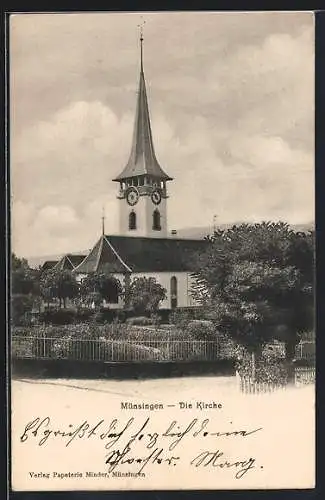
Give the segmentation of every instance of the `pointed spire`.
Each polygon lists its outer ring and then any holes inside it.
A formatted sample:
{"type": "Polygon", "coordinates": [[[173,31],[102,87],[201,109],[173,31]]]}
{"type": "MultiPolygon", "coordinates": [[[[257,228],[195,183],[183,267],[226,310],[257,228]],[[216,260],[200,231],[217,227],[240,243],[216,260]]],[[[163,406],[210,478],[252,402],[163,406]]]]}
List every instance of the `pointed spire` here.
{"type": "Polygon", "coordinates": [[[148,174],[160,180],[173,180],[163,170],[160,166],[156,157],[154,149],[151,127],[145,80],[143,65],[143,23],[140,27],[140,73],[136,112],[132,144],[130,156],[127,164],[122,173],[113,180],[118,181],[135,176],[148,174]]]}

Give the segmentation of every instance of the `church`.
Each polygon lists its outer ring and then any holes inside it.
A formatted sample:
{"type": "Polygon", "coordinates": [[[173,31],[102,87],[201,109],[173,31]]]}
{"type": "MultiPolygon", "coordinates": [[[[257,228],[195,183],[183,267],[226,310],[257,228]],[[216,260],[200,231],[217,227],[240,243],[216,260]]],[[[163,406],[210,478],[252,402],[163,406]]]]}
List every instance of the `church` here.
{"type": "MultiPolygon", "coordinates": [[[[167,290],[166,299],[159,305],[163,309],[174,309],[180,307],[192,307],[197,305],[191,295],[192,282],[191,255],[201,251],[206,244],[206,240],[178,239],[175,231],[168,233],[167,209],[168,193],[168,183],[174,179],[166,173],[160,165],[156,156],[153,142],[143,63],[143,37],[141,33],[140,40],[140,71],[135,120],[130,156],[121,173],[112,180],[117,186],[117,201],[119,208],[119,235],[105,235],[104,220],[102,234],[87,256],[69,254],[64,256],[57,262],[45,262],[43,268],[70,269],[75,275],[79,282],[89,273],[104,270],[109,271],[119,280],[123,287],[131,280],[138,277],[153,277],[167,290]]],[[[122,298],[112,291],[112,296],[103,306],[116,309],[124,307],[122,298]]]]}

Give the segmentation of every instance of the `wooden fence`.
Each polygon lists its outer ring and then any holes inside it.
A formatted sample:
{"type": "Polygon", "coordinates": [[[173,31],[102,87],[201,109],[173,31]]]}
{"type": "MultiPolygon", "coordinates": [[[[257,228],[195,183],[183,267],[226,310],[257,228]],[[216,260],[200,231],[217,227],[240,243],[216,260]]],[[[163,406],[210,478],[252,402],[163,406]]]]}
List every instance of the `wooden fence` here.
{"type": "Polygon", "coordinates": [[[254,381],[251,377],[246,377],[240,376],[238,377],[239,383],[240,391],[246,394],[259,394],[272,393],[272,392],[285,389],[286,385],[279,384],[267,382],[258,382],[254,381]]]}
{"type": "Polygon", "coordinates": [[[304,385],[315,382],[316,371],[314,366],[310,367],[296,367],[295,370],[295,385],[298,386],[304,385]]]}
{"type": "Polygon", "coordinates": [[[302,341],[296,346],[295,355],[296,359],[303,359],[311,362],[315,362],[316,354],[316,346],[315,341],[311,341],[307,340],[308,341],[302,341]]]}
{"type": "MultiPolygon", "coordinates": [[[[248,394],[264,394],[286,389],[287,384],[283,384],[270,382],[258,382],[254,380],[248,376],[240,376],[237,372],[237,377],[239,385],[241,392],[248,394]]],[[[298,387],[315,382],[315,369],[314,365],[309,367],[295,367],[294,378],[294,385],[298,387]]]]}

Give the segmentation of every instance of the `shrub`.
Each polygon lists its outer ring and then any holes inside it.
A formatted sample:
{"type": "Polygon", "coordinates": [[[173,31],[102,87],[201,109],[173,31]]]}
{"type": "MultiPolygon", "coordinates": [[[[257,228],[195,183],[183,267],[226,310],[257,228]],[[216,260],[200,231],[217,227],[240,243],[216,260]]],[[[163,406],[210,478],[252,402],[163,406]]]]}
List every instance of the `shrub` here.
{"type": "Polygon", "coordinates": [[[103,324],[105,319],[105,315],[100,311],[96,311],[92,317],[91,320],[95,323],[103,324]]]}
{"type": "Polygon", "coordinates": [[[190,337],[199,340],[213,340],[216,331],[214,326],[212,322],[207,320],[190,320],[186,327],[186,331],[190,337]]]}
{"type": "Polygon", "coordinates": [[[150,318],[152,325],[157,326],[159,326],[162,321],[161,317],[158,313],[154,313],[152,314],[151,314],[150,318]]]}
{"type": "Polygon", "coordinates": [[[238,360],[242,359],[243,355],[244,349],[241,345],[237,344],[232,338],[224,334],[220,334],[222,335],[218,335],[219,345],[219,357],[226,359],[238,360]]]}
{"type": "Polygon", "coordinates": [[[153,321],[152,318],[150,318],[143,316],[140,316],[136,317],[132,317],[127,319],[126,322],[129,325],[140,326],[144,326],[153,325],[153,321]]]}
{"type": "Polygon", "coordinates": [[[40,321],[48,324],[61,325],[72,324],[76,320],[77,314],[74,309],[52,309],[54,310],[49,309],[40,314],[40,321]]]}
{"type": "Polygon", "coordinates": [[[170,309],[160,309],[155,313],[159,315],[160,320],[160,324],[168,324],[170,323],[169,319],[170,315],[170,309]]]}
{"type": "MultiPolygon", "coordinates": [[[[288,381],[288,366],[284,359],[279,359],[277,352],[268,346],[263,349],[262,354],[255,359],[255,381],[259,383],[268,383],[276,385],[285,385],[288,381]]],[[[252,359],[251,355],[245,352],[241,359],[237,363],[237,370],[240,376],[246,378],[252,378],[252,359]]]]}
{"type": "Polygon", "coordinates": [[[157,311],[161,302],[166,298],[166,289],[162,287],[160,283],[158,283],[154,277],[136,277],[130,281],[130,285],[127,287],[125,299],[128,306],[136,314],[143,314],[152,313],[157,311]]]}
{"type": "Polygon", "coordinates": [[[11,298],[11,320],[14,325],[25,325],[30,323],[30,318],[28,318],[28,314],[32,309],[34,299],[32,295],[20,294],[13,294],[11,298]]]}
{"type": "Polygon", "coordinates": [[[175,325],[176,327],[181,329],[185,329],[187,325],[191,318],[191,315],[189,311],[184,309],[176,309],[176,310],[170,313],[169,320],[170,323],[175,325]]]}
{"type": "Polygon", "coordinates": [[[81,323],[86,322],[92,319],[94,315],[94,310],[89,308],[81,308],[77,310],[75,317],[75,322],[81,323]]]}

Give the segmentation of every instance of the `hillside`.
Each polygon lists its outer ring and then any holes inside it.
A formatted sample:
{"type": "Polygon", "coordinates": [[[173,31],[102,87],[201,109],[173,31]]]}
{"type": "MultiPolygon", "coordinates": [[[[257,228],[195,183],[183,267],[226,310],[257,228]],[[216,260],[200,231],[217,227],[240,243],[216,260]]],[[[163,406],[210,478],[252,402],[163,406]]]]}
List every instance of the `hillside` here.
{"type": "MultiPolygon", "coordinates": [[[[211,226],[202,226],[198,227],[194,227],[184,228],[177,230],[177,234],[175,237],[183,239],[202,239],[209,234],[211,234],[213,230],[211,226]]],[[[30,266],[32,267],[36,267],[43,264],[46,260],[57,260],[62,257],[62,254],[52,254],[52,255],[29,257],[27,258],[30,266]]],[[[297,231],[309,231],[315,226],[311,223],[308,224],[300,224],[292,225],[292,228],[297,231]]],[[[234,225],[239,225],[240,221],[235,223],[223,224],[219,224],[217,227],[221,229],[231,228],[234,225]]],[[[86,255],[90,250],[85,250],[81,251],[70,252],[77,254],[82,254],[86,255]]]]}
{"type": "MultiPolygon", "coordinates": [[[[182,238],[188,238],[199,239],[203,238],[209,234],[213,232],[212,226],[198,227],[183,228],[177,231],[177,237],[182,238]]],[[[305,232],[313,229],[314,227],[313,223],[309,223],[307,224],[297,224],[290,226],[296,231],[301,231],[305,232]]],[[[218,224],[217,227],[221,229],[225,229],[230,228],[235,225],[240,225],[242,222],[234,222],[227,224],[218,224]]]]}

